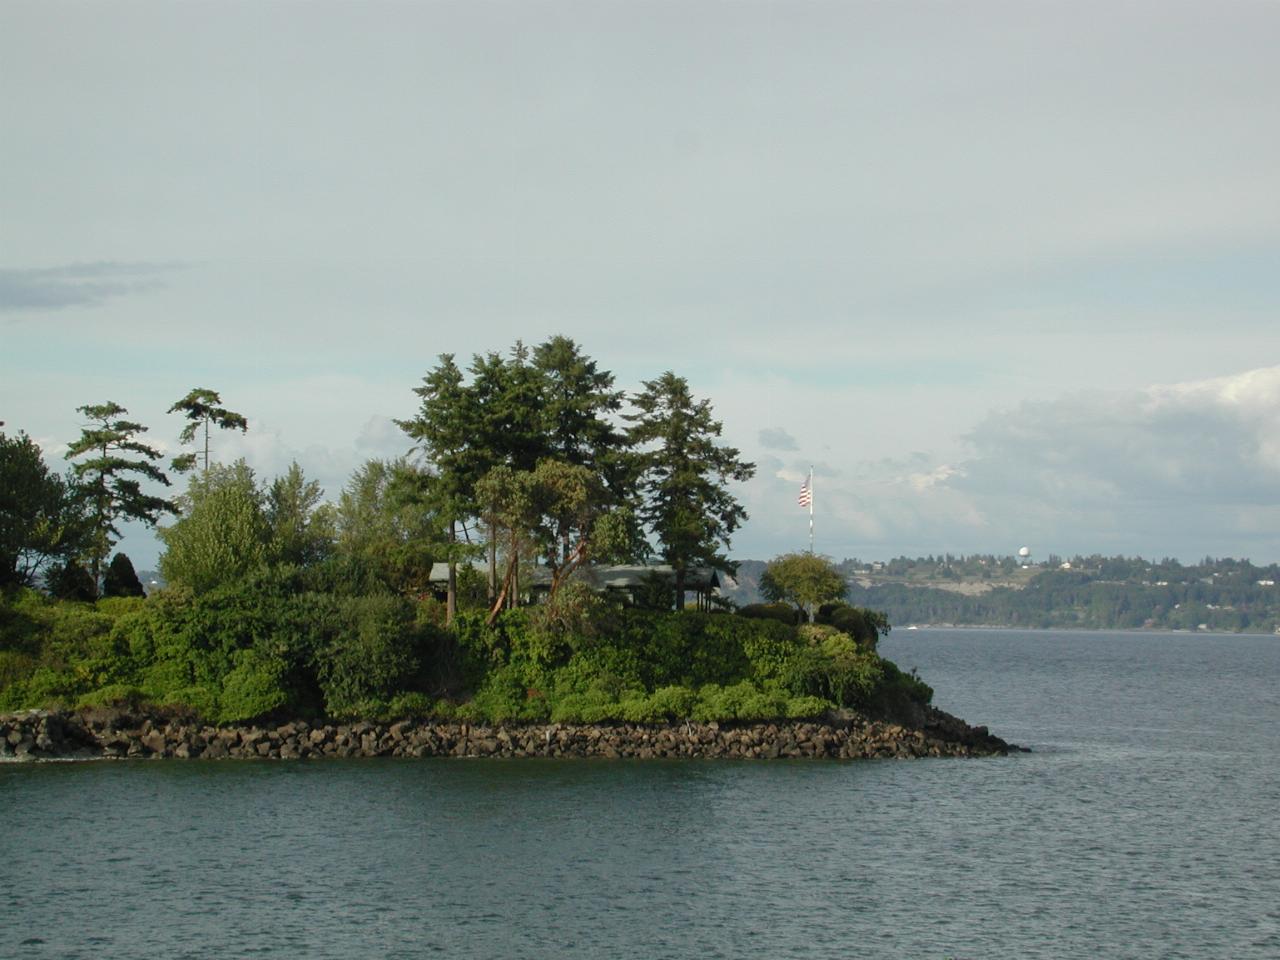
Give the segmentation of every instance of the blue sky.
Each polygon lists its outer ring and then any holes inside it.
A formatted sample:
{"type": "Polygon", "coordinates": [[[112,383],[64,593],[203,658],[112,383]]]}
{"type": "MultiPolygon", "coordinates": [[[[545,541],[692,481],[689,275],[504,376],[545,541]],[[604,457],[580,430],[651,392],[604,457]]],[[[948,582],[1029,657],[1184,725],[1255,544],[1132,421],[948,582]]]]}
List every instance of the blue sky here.
{"type": "MultiPolygon", "coordinates": [[[[807,544],[807,521],[794,496],[808,463],[818,465],[818,549],[836,557],[955,551],[1113,552],[1280,560],[1280,133],[1273,116],[1280,82],[1280,6],[1266,3],[692,3],[4,3],[0,20],[0,420],[37,438],[53,462],[80,427],[74,407],[113,398],[150,427],[150,440],[172,452],[181,425],[164,410],[193,385],[213,387],[252,423],[248,436],[219,439],[218,457],[244,456],[266,478],[296,459],[334,495],[362,460],[405,450],[390,420],[413,412],[412,388],[440,352],[475,353],[567,333],[630,389],[670,368],[713,401],[729,439],[761,467],[740,492],[753,518],[734,540],[734,556],[766,558],[807,544]]],[[[123,547],[146,567],[158,550],[147,531],[131,531],[123,547]]]]}

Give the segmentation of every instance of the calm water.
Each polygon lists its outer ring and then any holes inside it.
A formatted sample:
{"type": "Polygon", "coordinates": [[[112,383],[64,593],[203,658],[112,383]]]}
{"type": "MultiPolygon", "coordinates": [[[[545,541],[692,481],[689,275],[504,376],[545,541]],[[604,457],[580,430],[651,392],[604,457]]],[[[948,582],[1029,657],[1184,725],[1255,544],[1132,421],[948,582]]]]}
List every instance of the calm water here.
{"type": "Polygon", "coordinates": [[[1029,958],[1100,957],[1277,958],[1280,949],[1280,638],[923,630],[892,633],[884,652],[934,683],[937,704],[1036,751],[1007,759],[862,762],[334,761],[307,764],[162,762],[0,765],[0,958],[13,957],[546,957],[637,958],[788,957],[1029,958]]]}

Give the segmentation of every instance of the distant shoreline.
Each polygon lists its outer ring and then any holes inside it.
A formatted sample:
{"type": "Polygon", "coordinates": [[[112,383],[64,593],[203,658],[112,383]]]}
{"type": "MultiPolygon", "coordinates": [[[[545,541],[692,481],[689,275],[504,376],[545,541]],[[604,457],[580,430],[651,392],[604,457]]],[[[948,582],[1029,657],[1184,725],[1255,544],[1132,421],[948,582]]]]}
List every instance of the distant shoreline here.
{"type": "Polygon", "coordinates": [[[1114,627],[1045,627],[971,624],[933,624],[915,623],[892,628],[892,632],[880,640],[882,644],[890,640],[896,634],[925,631],[952,631],[956,632],[995,631],[1038,633],[1109,634],[1192,636],[1252,637],[1280,639],[1280,631],[1269,633],[1245,631],[1193,630],[1153,627],[1149,628],[1139,627],[1122,628],[1114,627]]]}

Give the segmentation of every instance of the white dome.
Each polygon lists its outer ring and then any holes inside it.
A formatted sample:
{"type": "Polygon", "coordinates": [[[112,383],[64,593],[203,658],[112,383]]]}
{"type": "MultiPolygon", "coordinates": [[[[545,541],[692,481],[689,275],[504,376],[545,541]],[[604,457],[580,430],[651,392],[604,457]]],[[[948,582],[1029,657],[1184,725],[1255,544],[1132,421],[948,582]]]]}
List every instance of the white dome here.
{"type": "Polygon", "coordinates": [[[1021,557],[1030,557],[1031,552],[1029,547],[1024,546],[1019,549],[1018,554],[1021,557]]]}

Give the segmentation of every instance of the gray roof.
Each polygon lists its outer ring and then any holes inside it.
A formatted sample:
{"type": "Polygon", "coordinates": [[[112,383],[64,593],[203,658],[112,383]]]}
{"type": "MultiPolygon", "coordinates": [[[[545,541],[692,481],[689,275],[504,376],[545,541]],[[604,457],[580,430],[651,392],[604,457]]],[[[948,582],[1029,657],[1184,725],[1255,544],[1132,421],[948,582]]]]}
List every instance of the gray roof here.
{"type": "MultiPolygon", "coordinates": [[[[655,575],[669,579],[673,578],[672,566],[664,564],[639,565],[590,565],[575,571],[575,576],[600,589],[633,589],[642,586],[646,577],[655,575]]],[[[685,583],[687,589],[694,590],[719,588],[720,580],[715,569],[710,567],[694,567],[686,570],[685,583]]],[[[550,570],[541,564],[532,570],[532,584],[536,586],[548,586],[551,578],[550,570]]],[[[430,574],[430,582],[440,584],[447,582],[448,563],[433,563],[430,574]]],[[[487,560],[471,560],[468,565],[479,572],[487,574],[487,560]]]]}

